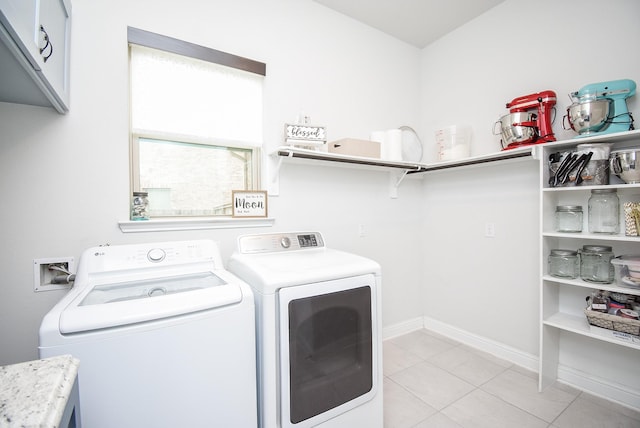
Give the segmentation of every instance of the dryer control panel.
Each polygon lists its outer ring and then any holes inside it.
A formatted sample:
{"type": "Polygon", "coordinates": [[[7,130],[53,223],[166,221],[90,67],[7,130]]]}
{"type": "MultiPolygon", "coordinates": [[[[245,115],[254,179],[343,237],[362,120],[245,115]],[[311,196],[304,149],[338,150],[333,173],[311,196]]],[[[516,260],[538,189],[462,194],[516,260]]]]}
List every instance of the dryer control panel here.
{"type": "Polygon", "coordinates": [[[311,249],[324,248],[325,246],[322,236],[319,232],[297,232],[293,233],[279,233],[269,234],[247,235],[238,238],[238,242],[239,252],[244,254],[268,253],[311,249]]]}

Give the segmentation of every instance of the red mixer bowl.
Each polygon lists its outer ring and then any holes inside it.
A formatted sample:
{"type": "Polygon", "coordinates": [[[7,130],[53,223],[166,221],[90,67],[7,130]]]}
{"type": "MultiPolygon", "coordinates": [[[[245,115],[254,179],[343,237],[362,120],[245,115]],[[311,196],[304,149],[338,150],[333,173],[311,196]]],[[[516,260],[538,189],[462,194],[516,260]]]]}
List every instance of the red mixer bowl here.
{"type": "Polygon", "coordinates": [[[495,125],[500,123],[500,128],[501,142],[503,149],[507,149],[517,147],[534,143],[538,136],[538,129],[536,125],[537,114],[529,112],[517,112],[515,113],[510,113],[501,117],[499,121],[494,125],[494,134],[499,135],[495,132],[495,125]]]}

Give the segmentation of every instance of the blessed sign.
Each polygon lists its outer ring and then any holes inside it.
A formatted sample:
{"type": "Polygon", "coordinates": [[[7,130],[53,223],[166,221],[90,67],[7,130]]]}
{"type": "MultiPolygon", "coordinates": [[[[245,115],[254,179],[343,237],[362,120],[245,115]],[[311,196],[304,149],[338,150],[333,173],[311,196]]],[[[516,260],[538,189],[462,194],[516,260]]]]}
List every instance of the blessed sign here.
{"type": "Polygon", "coordinates": [[[232,217],[267,217],[267,191],[232,191],[232,217]]]}
{"type": "Polygon", "coordinates": [[[285,139],[288,144],[304,144],[321,145],[326,143],[326,132],[325,127],[304,125],[299,125],[285,124],[285,139]]]}

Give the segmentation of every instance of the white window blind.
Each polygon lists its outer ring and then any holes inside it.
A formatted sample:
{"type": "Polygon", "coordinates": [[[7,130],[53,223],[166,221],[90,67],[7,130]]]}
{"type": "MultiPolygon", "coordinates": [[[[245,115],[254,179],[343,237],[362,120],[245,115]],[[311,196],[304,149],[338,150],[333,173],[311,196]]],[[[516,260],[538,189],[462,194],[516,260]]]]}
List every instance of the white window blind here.
{"type": "Polygon", "coordinates": [[[136,45],[131,45],[130,71],[131,75],[131,119],[134,132],[153,130],[154,132],[176,135],[186,135],[204,138],[240,142],[253,146],[260,146],[262,139],[262,90],[263,76],[237,69],[197,59],[136,45]]]}

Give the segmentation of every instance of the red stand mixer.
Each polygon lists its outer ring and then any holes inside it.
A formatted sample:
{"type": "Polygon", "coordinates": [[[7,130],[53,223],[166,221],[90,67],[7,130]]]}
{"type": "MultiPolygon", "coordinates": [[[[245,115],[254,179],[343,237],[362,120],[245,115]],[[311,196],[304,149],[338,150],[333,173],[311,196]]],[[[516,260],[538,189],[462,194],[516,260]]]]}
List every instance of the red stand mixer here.
{"type": "Polygon", "coordinates": [[[547,90],[538,93],[534,93],[515,98],[505,106],[509,109],[509,114],[502,116],[498,122],[494,125],[494,134],[498,135],[495,131],[495,125],[500,124],[502,138],[501,143],[504,150],[515,148],[527,145],[556,141],[552,128],[552,112],[555,112],[555,106],[557,97],[555,91],[547,90]]]}

